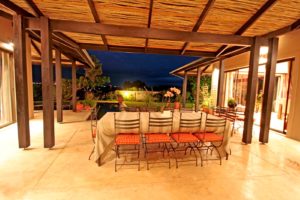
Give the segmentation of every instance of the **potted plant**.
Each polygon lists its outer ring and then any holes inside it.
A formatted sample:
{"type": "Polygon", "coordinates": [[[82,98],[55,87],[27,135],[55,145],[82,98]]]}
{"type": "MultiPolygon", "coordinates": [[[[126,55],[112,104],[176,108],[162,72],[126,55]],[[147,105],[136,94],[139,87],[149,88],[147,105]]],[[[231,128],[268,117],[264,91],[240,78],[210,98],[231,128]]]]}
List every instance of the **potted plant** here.
{"type": "Polygon", "coordinates": [[[202,104],[202,108],[203,112],[205,112],[209,114],[213,114],[213,109],[211,101],[211,97],[209,96],[208,96],[204,98],[202,104]]]}
{"type": "Polygon", "coordinates": [[[235,109],[235,108],[237,105],[236,101],[234,100],[236,99],[230,98],[229,100],[228,98],[227,105],[230,109],[235,109]]]}

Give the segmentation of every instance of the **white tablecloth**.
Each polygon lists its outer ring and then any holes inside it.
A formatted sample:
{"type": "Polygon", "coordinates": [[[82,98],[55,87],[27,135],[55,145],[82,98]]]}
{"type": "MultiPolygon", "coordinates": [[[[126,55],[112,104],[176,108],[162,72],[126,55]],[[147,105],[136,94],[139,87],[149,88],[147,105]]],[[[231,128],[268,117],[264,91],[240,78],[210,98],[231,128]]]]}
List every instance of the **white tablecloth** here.
{"type": "MultiPolygon", "coordinates": [[[[114,141],[115,136],[114,121],[114,112],[108,112],[98,121],[96,138],[94,160],[98,161],[99,157],[103,161],[108,152],[112,149],[114,141]]],[[[148,128],[149,112],[116,112],[117,119],[133,119],[137,118],[140,113],[141,129],[141,133],[148,133],[148,128]]],[[[222,146],[219,149],[222,156],[226,156],[226,153],[229,154],[230,150],[231,125],[230,122],[227,122],[225,130],[224,138],[222,146]]],[[[179,127],[180,113],[175,111],[173,114],[173,125],[172,132],[179,131],[179,127]]],[[[187,118],[194,119],[200,116],[201,112],[183,112],[183,118],[187,118]]],[[[166,111],[162,113],[158,112],[151,113],[151,116],[164,117],[172,116],[170,111],[166,111]]],[[[170,127],[166,127],[162,128],[161,127],[156,130],[151,128],[150,132],[163,132],[170,133],[171,131],[170,127]]],[[[202,130],[204,130],[205,125],[206,113],[202,113],[202,130]]],[[[211,118],[217,118],[216,116],[208,115],[210,119],[211,118]]]]}

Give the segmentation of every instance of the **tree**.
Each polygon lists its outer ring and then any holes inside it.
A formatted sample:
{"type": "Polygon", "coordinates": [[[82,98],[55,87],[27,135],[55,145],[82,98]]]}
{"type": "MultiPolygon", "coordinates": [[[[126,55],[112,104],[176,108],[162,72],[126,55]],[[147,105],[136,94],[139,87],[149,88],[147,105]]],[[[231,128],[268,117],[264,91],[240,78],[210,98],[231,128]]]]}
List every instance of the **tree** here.
{"type": "Polygon", "coordinates": [[[134,80],[136,81],[131,82],[133,81],[125,81],[123,84],[123,88],[127,90],[132,90],[134,87],[135,91],[137,89],[143,89],[147,87],[146,83],[140,80],[134,80]]]}
{"type": "Polygon", "coordinates": [[[110,78],[102,75],[103,71],[102,70],[102,65],[100,61],[96,56],[92,55],[92,59],[95,64],[95,66],[91,68],[86,69],[85,74],[85,76],[83,76],[79,77],[78,82],[78,90],[84,90],[86,98],[88,94],[91,95],[92,93],[92,98],[96,95],[94,94],[99,94],[98,89],[99,91],[100,87],[108,83],[110,83],[110,78]]]}

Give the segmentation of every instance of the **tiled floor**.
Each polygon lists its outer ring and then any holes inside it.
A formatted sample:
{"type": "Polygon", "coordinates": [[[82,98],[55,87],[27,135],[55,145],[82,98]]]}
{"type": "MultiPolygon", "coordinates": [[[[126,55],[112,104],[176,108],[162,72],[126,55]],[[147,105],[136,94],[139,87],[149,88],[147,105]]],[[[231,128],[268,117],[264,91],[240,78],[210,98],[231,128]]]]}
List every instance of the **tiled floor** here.
{"type": "Polygon", "coordinates": [[[80,119],[72,123],[56,124],[56,147],[50,150],[42,148],[43,144],[41,115],[37,113],[37,119],[30,121],[32,140],[32,147],[26,150],[18,149],[16,124],[0,129],[0,199],[86,199],[140,199],[236,199],[300,199],[300,143],[272,132],[269,144],[262,145],[257,142],[257,129],[251,145],[241,145],[241,135],[235,134],[232,143],[232,153],[228,161],[224,160],[222,166],[215,162],[204,163],[203,167],[195,167],[193,163],[175,169],[175,161],[172,162],[172,168],[164,167],[155,167],[147,171],[144,163],[140,172],[135,169],[122,169],[115,173],[113,160],[99,168],[94,162],[87,159],[92,147],[89,128],[89,122],[80,120],[82,116],[75,116],[70,113],[66,113],[68,119],[80,119]]]}

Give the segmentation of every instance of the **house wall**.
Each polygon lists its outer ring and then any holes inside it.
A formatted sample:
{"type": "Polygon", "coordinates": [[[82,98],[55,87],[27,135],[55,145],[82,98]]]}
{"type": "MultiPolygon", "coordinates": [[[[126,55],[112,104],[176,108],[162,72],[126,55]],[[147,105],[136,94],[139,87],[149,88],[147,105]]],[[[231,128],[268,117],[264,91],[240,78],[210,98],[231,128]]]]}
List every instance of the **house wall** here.
{"type": "MultiPolygon", "coordinates": [[[[290,91],[291,98],[290,105],[290,109],[288,122],[287,133],[287,137],[289,137],[300,141],[300,126],[296,123],[300,123],[300,101],[296,99],[300,99],[300,73],[299,69],[300,65],[300,30],[297,30],[284,35],[279,38],[278,60],[288,58],[294,57],[295,59],[293,63],[292,74],[291,86],[290,91]]],[[[249,66],[249,59],[250,53],[248,52],[225,60],[224,63],[225,67],[225,71],[227,71],[235,69],[249,66]]]]}

